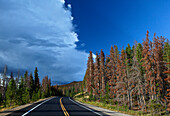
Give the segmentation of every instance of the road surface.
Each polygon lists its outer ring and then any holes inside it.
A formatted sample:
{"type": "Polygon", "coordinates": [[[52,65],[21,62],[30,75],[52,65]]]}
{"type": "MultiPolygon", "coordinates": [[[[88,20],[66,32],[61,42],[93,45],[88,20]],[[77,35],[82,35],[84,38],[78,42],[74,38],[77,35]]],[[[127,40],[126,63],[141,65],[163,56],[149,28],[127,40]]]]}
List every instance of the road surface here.
{"type": "Polygon", "coordinates": [[[78,103],[72,99],[68,97],[54,97],[34,104],[30,106],[25,108],[18,111],[16,111],[10,114],[9,116],[104,116],[106,115],[101,112],[99,112],[89,108],[83,105],[78,103]]]}

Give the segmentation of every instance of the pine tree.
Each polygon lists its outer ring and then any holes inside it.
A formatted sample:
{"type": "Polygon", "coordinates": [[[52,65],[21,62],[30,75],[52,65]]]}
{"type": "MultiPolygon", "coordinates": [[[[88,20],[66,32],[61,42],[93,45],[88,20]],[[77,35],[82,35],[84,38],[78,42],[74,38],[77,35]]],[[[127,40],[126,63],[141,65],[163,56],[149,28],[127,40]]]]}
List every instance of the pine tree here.
{"type": "Polygon", "coordinates": [[[24,75],[25,81],[25,87],[29,89],[30,89],[30,80],[28,75],[28,71],[26,71],[24,75]]]}
{"type": "Polygon", "coordinates": [[[91,50],[88,58],[88,63],[87,67],[89,68],[87,68],[88,74],[86,81],[87,79],[87,92],[90,94],[92,89],[93,92],[92,88],[93,90],[93,84],[94,78],[93,80],[94,76],[94,68],[93,59],[92,52],[91,50]]]}
{"type": "Polygon", "coordinates": [[[129,103],[130,102],[129,104],[130,110],[133,106],[133,101],[138,101],[138,106],[140,106],[144,107],[144,103],[145,103],[144,99],[142,99],[142,96],[144,96],[143,88],[143,84],[145,84],[141,81],[143,80],[141,74],[140,68],[136,55],[137,57],[136,52],[137,51],[135,46],[133,52],[134,56],[133,57],[133,62],[132,66],[130,70],[130,77],[128,82],[129,86],[128,84],[129,89],[128,87],[129,98],[130,96],[129,101],[130,99],[129,103]],[[137,96],[136,100],[135,98],[134,100],[133,94],[136,94],[137,96]]]}
{"type": "Polygon", "coordinates": [[[126,68],[125,57],[125,53],[123,49],[122,49],[120,57],[117,57],[117,71],[116,69],[117,74],[116,76],[117,78],[116,85],[115,87],[117,99],[118,103],[122,103],[122,104],[126,105],[126,100],[125,96],[127,96],[127,92],[128,86],[127,88],[127,83],[128,79],[127,81],[126,68]]]}
{"type": "Polygon", "coordinates": [[[170,45],[168,39],[167,42],[165,42],[163,53],[164,57],[164,61],[166,62],[170,62],[169,55],[170,57],[170,45]]]}
{"type": "Polygon", "coordinates": [[[39,89],[38,94],[38,99],[41,99],[42,94],[41,93],[41,89],[39,89]]]}
{"type": "Polygon", "coordinates": [[[170,112],[170,44],[168,42],[168,40],[165,44],[164,49],[163,53],[164,51],[164,60],[166,63],[167,70],[163,72],[166,74],[167,74],[167,78],[163,79],[166,81],[166,89],[165,94],[166,106],[166,110],[167,116],[170,112]]]}
{"type": "Polygon", "coordinates": [[[142,61],[141,61],[143,57],[142,53],[143,49],[143,48],[142,44],[138,43],[136,49],[136,57],[138,61],[140,68],[142,76],[144,73],[144,68],[142,66],[142,61]]]}
{"type": "Polygon", "coordinates": [[[126,51],[125,49],[127,56],[128,63],[129,69],[132,65],[132,51],[129,43],[127,48],[126,46],[126,51]]]}
{"type": "Polygon", "coordinates": [[[24,79],[21,75],[21,82],[19,86],[18,95],[19,104],[24,104],[23,98],[22,98],[25,91],[25,89],[24,82],[25,84],[24,79]]]}
{"type": "Polygon", "coordinates": [[[36,66],[34,73],[35,81],[35,85],[34,83],[35,87],[35,92],[37,93],[40,88],[40,80],[39,82],[38,70],[36,66]]]}
{"type": "Polygon", "coordinates": [[[100,64],[100,71],[101,85],[101,89],[102,95],[105,95],[105,87],[106,83],[105,70],[105,56],[103,51],[101,49],[101,53],[100,64]]]}
{"type": "Polygon", "coordinates": [[[160,104],[162,103],[162,99],[165,94],[166,89],[164,88],[166,88],[166,84],[165,80],[166,76],[163,72],[166,70],[165,64],[163,60],[163,48],[165,39],[161,36],[162,37],[155,37],[156,34],[154,34],[154,39],[152,43],[151,49],[152,51],[151,58],[152,66],[151,64],[152,68],[152,75],[150,83],[151,87],[151,99],[156,101],[156,102],[160,104]]]}
{"type": "Polygon", "coordinates": [[[12,76],[13,76],[11,72],[11,79],[8,85],[6,93],[6,100],[7,106],[10,106],[15,104],[15,102],[16,98],[15,100],[16,94],[16,85],[14,80],[12,76]]]}
{"type": "Polygon", "coordinates": [[[30,99],[32,99],[33,92],[35,88],[33,87],[35,87],[33,78],[32,73],[31,73],[29,77],[30,79],[29,83],[30,82],[29,84],[30,86],[29,92],[30,96],[30,99]]]}
{"type": "Polygon", "coordinates": [[[143,54],[144,58],[142,58],[143,63],[142,66],[144,67],[145,73],[144,77],[145,79],[145,91],[146,97],[152,96],[150,94],[151,90],[150,86],[150,82],[152,74],[152,69],[151,71],[152,66],[150,57],[151,55],[150,43],[149,38],[149,31],[147,31],[146,38],[143,42],[143,47],[142,56],[143,54]]]}
{"type": "Polygon", "coordinates": [[[95,89],[94,87],[95,94],[95,97],[98,98],[99,98],[100,94],[100,59],[98,53],[96,53],[96,60],[94,61],[96,61],[94,65],[94,85],[95,89]]]}
{"type": "Polygon", "coordinates": [[[136,57],[139,63],[140,63],[142,58],[143,58],[142,54],[142,50],[143,50],[142,44],[138,43],[136,50],[136,57]]]}
{"type": "Polygon", "coordinates": [[[106,87],[105,102],[108,103],[110,98],[109,91],[109,82],[107,82],[106,87]]]}
{"type": "Polygon", "coordinates": [[[107,70],[107,76],[109,79],[109,95],[110,97],[114,97],[114,89],[116,77],[116,73],[115,68],[116,70],[115,54],[113,46],[111,46],[110,55],[110,59],[109,57],[110,60],[107,67],[108,67],[107,70]]]}
{"type": "MultiPolygon", "coordinates": [[[[120,61],[121,65],[120,63],[121,70],[120,75],[121,73],[120,78],[120,82],[127,82],[126,66],[126,55],[124,49],[122,49],[120,59],[120,61]]],[[[126,104],[126,100],[125,96],[127,96],[127,87],[124,85],[121,89],[122,92],[121,93],[122,99],[123,97],[122,101],[125,106],[126,104]]]]}
{"type": "MultiPolygon", "coordinates": [[[[166,92],[165,97],[166,102],[166,106],[167,116],[170,112],[170,62],[167,62],[168,70],[164,72],[164,73],[168,75],[166,79],[165,77],[165,81],[167,82],[166,92]]],[[[168,58],[170,59],[170,55],[168,58]]]]}
{"type": "Polygon", "coordinates": [[[24,104],[27,103],[29,103],[30,99],[29,90],[30,89],[26,88],[25,89],[22,96],[22,100],[24,104]]]}
{"type": "Polygon", "coordinates": [[[48,84],[49,92],[49,96],[51,96],[51,92],[52,94],[51,89],[51,79],[48,79],[48,84]]]}

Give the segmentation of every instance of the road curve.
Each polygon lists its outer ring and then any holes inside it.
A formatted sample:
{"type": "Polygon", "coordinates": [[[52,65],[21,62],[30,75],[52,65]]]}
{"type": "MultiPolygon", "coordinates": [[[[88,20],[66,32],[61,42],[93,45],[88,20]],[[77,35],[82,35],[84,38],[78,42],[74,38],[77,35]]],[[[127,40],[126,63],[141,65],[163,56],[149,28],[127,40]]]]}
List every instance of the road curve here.
{"type": "Polygon", "coordinates": [[[68,97],[56,97],[46,100],[42,101],[25,108],[14,112],[7,116],[103,116],[106,115],[101,112],[96,111],[89,108],[81,104],[80,104],[72,99],[68,97]]]}

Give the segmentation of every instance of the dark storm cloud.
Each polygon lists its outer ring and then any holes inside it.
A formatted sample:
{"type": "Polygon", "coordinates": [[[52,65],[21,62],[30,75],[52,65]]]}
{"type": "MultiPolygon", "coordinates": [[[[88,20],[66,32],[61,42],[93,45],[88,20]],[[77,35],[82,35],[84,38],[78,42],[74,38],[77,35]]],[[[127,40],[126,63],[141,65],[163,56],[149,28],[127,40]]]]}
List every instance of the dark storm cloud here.
{"type": "Polygon", "coordinates": [[[39,72],[41,79],[47,74],[54,82],[59,82],[63,81],[63,83],[72,81],[77,80],[82,80],[85,72],[87,56],[87,53],[83,51],[78,51],[75,44],[78,40],[77,35],[74,31],[74,27],[72,23],[72,18],[70,10],[66,10],[63,6],[63,2],[60,0],[26,0],[28,1],[22,0],[0,0],[0,15],[1,13],[0,20],[0,61],[1,59],[0,67],[3,67],[6,63],[15,73],[19,68],[22,72],[24,70],[33,71],[36,66],[39,68],[39,72]]]}

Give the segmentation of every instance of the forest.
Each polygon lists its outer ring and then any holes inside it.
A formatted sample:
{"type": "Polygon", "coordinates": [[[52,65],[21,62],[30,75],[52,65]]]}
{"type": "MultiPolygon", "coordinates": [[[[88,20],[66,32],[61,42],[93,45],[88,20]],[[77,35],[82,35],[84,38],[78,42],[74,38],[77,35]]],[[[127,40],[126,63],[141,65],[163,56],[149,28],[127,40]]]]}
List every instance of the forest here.
{"type": "MultiPolygon", "coordinates": [[[[152,42],[149,38],[149,31],[147,31],[146,36],[142,44],[136,42],[132,47],[128,44],[126,48],[122,48],[120,52],[117,45],[111,46],[110,55],[105,55],[102,49],[100,54],[96,53],[96,58],[93,58],[93,53],[90,51],[87,63],[87,68],[85,76],[83,82],[82,86],[79,86],[79,91],[88,93],[88,101],[96,101],[108,104],[123,106],[127,107],[130,110],[139,110],[146,113],[159,114],[165,113],[168,114],[170,113],[170,47],[169,40],[161,36],[159,38],[155,33],[152,42]]],[[[76,93],[76,91],[72,92],[76,87],[68,87],[71,89],[67,89],[66,95],[68,95],[69,91],[72,97],[72,93],[76,93]]]]}
{"type": "Polygon", "coordinates": [[[96,56],[94,59],[92,51],[90,51],[87,63],[87,67],[85,75],[83,81],[77,82],[75,81],[69,84],[63,85],[59,85],[51,86],[51,79],[46,76],[42,79],[42,83],[40,83],[39,78],[37,66],[35,69],[34,76],[26,71],[23,77],[18,75],[15,79],[12,72],[8,81],[7,78],[7,65],[5,65],[4,70],[3,77],[0,81],[1,85],[0,92],[0,104],[1,108],[24,104],[32,102],[42,98],[53,96],[67,96],[74,97],[78,95],[82,95],[85,100],[99,102],[101,103],[127,107],[130,110],[139,110],[146,113],[159,114],[170,114],[170,44],[169,40],[161,36],[159,37],[154,33],[153,40],[149,39],[149,31],[147,31],[146,36],[142,44],[135,41],[135,44],[131,47],[129,43],[126,48],[118,49],[118,45],[111,46],[110,52],[109,56],[104,54],[103,50],[99,53],[96,52],[96,56]],[[86,99],[84,96],[85,94],[89,96],[86,99]]]}
{"type": "Polygon", "coordinates": [[[111,47],[110,51],[110,55],[104,55],[104,51],[103,53],[102,49],[100,54],[96,53],[95,63],[93,57],[91,50],[88,59],[87,69],[84,81],[85,81],[84,87],[90,96],[89,100],[90,99],[97,100],[108,103],[121,105],[122,106],[128,106],[129,109],[133,109],[137,108],[147,112],[148,109],[154,113],[159,113],[164,110],[169,113],[170,109],[170,45],[168,39],[161,36],[159,38],[155,33],[152,41],[150,41],[149,36],[149,31],[147,31],[146,36],[142,44],[135,42],[135,45],[131,48],[129,44],[124,50],[123,47],[120,53],[116,45],[111,47]]]}
{"type": "Polygon", "coordinates": [[[43,78],[42,83],[40,83],[37,66],[35,69],[34,74],[34,78],[31,72],[30,74],[26,71],[23,77],[21,75],[21,78],[18,72],[18,76],[14,78],[13,72],[12,71],[9,79],[7,76],[7,65],[5,65],[3,74],[2,79],[0,77],[0,85],[1,83],[0,90],[0,108],[10,107],[14,107],[18,105],[22,105],[28,103],[44,98],[57,95],[57,93],[60,93],[57,90],[57,85],[55,86],[51,86],[51,79],[46,76],[43,78]]]}

